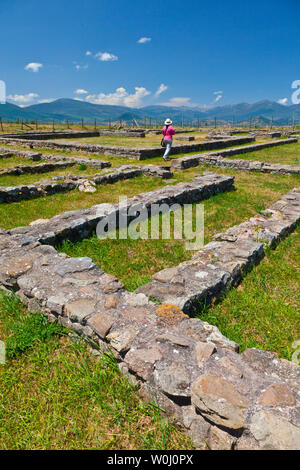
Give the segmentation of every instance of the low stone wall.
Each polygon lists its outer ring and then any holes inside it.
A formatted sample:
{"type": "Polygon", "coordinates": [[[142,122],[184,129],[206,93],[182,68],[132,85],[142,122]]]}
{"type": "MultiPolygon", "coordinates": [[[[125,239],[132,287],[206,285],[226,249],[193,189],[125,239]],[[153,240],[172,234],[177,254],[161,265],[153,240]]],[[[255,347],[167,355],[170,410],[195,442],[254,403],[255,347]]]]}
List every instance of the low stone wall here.
{"type": "MultiPolygon", "coordinates": [[[[32,140],[16,139],[8,139],[0,138],[0,142],[7,143],[14,145],[21,145],[28,146],[31,148],[53,148],[73,151],[84,152],[130,158],[140,160],[162,156],[164,153],[165,149],[160,147],[150,148],[141,148],[127,147],[109,146],[75,143],[69,142],[69,143],[53,141],[51,142],[45,141],[41,142],[32,140]]],[[[216,141],[210,141],[181,145],[173,145],[171,154],[186,153],[224,148],[242,144],[250,143],[255,141],[255,137],[238,137],[229,139],[216,141]]]]}
{"type": "Polygon", "coordinates": [[[239,159],[233,160],[227,159],[217,155],[202,155],[196,158],[190,157],[184,157],[180,159],[172,161],[172,167],[175,168],[185,169],[203,164],[215,166],[222,168],[249,171],[258,171],[266,173],[279,174],[300,174],[300,166],[292,165],[271,164],[263,162],[239,159]]]}
{"type": "MultiPolygon", "coordinates": [[[[154,305],[143,293],[128,293],[117,279],[97,267],[90,258],[71,258],[64,254],[60,254],[51,246],[40,245],[39,240],[47,242],[46,230],[64,228],[67,238],[67,227],[88,234],[86,224],[95,217],[94,208],[53,217],[51,222],[38,227],[26,227],[8,231],[0,230],[0,282],[5,288],[15,291],[21,300],[33,311],[43,310],[51,321],[58,319],[63,325],[96,342],[103,351],[112,351],[119,362],[120,370],[138,385],[142,398],[154,401],[187,429],[198,447],[205,447],[205,441],[212,449],[298,449],[300,438],[300,398],[299,394],[300,367],[288,361],[279,359],[272,353],[249,348],[239,356],[237,344],[224,337],[217,328],[196,318],[190,318],[175,304],[154,305]]],[[[204,289],[205,280],[214,268],[217,282],[233,283],[239,271],[263,252],[263,242],[266,238],[274,242],[287,234],[300,218],[300,193],[297,189],[283,197],[266,212],[270,217],[258,216],[218,236],[216,241],[204,247],[189,266],[190,273],[194,269],[192,279],[184,274],[185,268],[164,277],[170,287],[184,288],[189,293],[189,282],[193,289],[197,281],[204,289]],[[248,246],[239,244],[244,240],[248,246]]],[[[181,184],[134,198],[129,203],[135,205],[141,201],[160,201],[185,202],[195,198],[201,187],[216,187],[218,176],[207,175],[192,182],[190,187],[181,184]]],[[[103,204],[97,207],[103,216],[116,209],[113,205],[103,204]]],[[[53,231],[52,244],[57,239],[53,231]]]]}
{"type": "MultiPolygon", "coordinates": [[[[14,155],[13,152],[9,152],[5,151],[7,152],[1,153],[0,154],[0,159],[3,159],[10,158],[14,155]]],[[[1,149],[0,151],[1,152],[1,149]]]]}
{"type": "Polygon", "coordinates": [[[35,132],[7,134],[2,134],[1,138],[2,137],[7,138],[12,138],[30,140],[44,140],[62,138],[68,139],[75,138],[95,137],[104,136],[129,137],[137,137],[141,138],[145,137],[145,132],[137,130],[101,130],[99,131],[67,131],[45,132],[35,132]]]}
{"type": "MultiPolygon", "coordinates": [[[[82,209],[61,214],[54,217],[48,222],[40,226],[32,227],[20,227],[10,230],[14,234],[19,233],[24,234],[31,239],[35,239],[42,243],[47,244],[55,245],[65,240],[71,240],[75,241],[80,240],[89,236],[94,232],[99,221],[108,214],[112,217],[117,217],[119,212],[119,206],[116,204],[100,204],[87,209],[82,209]]],[[[154,191],[136,196],[127,200],[128,206],[139,206],[145,208],[150,212],[151,204],[155,203],[159,204],[163,203],[170,204],[177,203],[181,204],[198,202],[204,199],[208,198],[217,193],[233,190],[234,178],[230,176],[218,175],[212,173],[208,173],[204,176],[198,176],[191,182],[174,185],[170,185],[154,191]]]]}
{"type": "Polygon", "coordinates": [[[113,184],[119,181],[134,178],[143,174],[151,176],[160,177],[164,179],[169,178],[173,175],[169,170],[151,165],[143,167],[143,166],[133,167],[127,166],[120,167],[115,171],[108,172],[101,175],[70,175],[53,177],[52,181],[37,182],[29,185],[24,185],[5,187],[0,187],[0,203],[8,203],[37,198],[70,191],[80,186],[85,182],[91,182],[96,185],[107,184],[113,184]]]}
{"type": "MultiPolygon", "coordinates": [[[[102,169],[104,168],[108,168],[112,166],[111,162],[108,162],[96,159],[86,158],[74,158],[63,155],[57,155],[45,154],[23,150],[13,150],[10,155],[10,157],[14,155],[23,158],[30,159],[34,161],[40,161],[42,160],[50,162],[64,162],[68,163],[73,162],[71,163],[81,165],[83,164],[89,167],[102,169]]],[[[2,150],[0,147],[0,152],[2,150]]]]}
{"type": "Polygon", "coordinates": [[[76,184],[71,181],[63,181],[65,182],[54,184],[56,183],[50,182],[42,182],[29,185],[22,185],[11,187],[0,187],[0,203],[5,203],[18,202],[24,200],[32,199],[51,195],[57,193],[61,193],[70,191],[76,188],[76,184]]]}
{"type": "MultiPolygon", "coordinates": [[[[272,164],[258,161],[254,161],[242,159],[236,159],[232,160],[224,157],[236,155],[242,153],[247,153],[260,150],[272,146],[269,142],[266,144],[259,144],[214,152],[190,156],[187,156],[172,160],[171,166],[174,168],[185,169],[203,164],[213,165],[218,167],[249,171],[258,171],[271,173],[288,174],[292,173],[297,174],[300,172],[300,167],[296,165],[272,164]]],[[[289,139],[279,142],[290,143],[297,142],[297,139],[289,139]]],[[[276,146],[279,145],[277,141],[272,143],[276,146]]]]}
{"type": "Polygon", "coordinates": [[[272,206],[269,210],[263,211],[263,215],[257,215],[247,220],[241,224],[233,227],[222,233],[214,236],[214,241],[208,244],[196,254],[192,260],[184,262],[178,266],[161,271],[153,276],[153,281],[139,288],[136,293],[143,293],[150,297],[156,298],[160,302],[175,304],[186,313],[190,313],[202,303],[208,305],[212,300],[220,297],[230,286],[238,284],[245,273],[263,257],[265,244],[273,246],[295,228],[295,224],[300,218],[300,188],[286,195],[277,203],[272,206]],[[282,218],[278,221],[278,210],[282,218]]]}
{"type": "Polygon", "coordinates": [[[70,167],[75,165],[75,163],[71,161],[65,162],[58,161],[57,163],[44,163],[33,165],[21,165],[10,168],[6,168],[0,171],[0,176],[9,175],[22,175],[27,173],[31,174],[38,173],[43,173],[51,171],[58,169],[62,169],[70,167]]]}

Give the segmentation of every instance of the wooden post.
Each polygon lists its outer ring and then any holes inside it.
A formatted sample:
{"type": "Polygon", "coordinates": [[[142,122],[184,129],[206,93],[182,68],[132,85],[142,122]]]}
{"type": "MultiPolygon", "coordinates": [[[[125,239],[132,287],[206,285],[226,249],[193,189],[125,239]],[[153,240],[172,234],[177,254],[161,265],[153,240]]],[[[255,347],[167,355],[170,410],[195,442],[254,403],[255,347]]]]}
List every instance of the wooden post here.
{"type": "Polygon", "coordinates": [[[96,119],[95,117],[94,123],[94,127],[95,131],[97,130],[96,119]]]}
{"type": "Polygon", "coordinates": [[[23,130],[23,118],[21,121],[21,130],[23,130]]]}
{"type": "Polygon", "coordinates": [[[82,117],[81,122],[81,127],[83,130],[84,125],[84,121],[82,117]]]}
{"type": "Polygon", "coordinates": [[[271,122],[270,129],[274,128],[273,127],[273,114],[271,118],[271,122]]]}
{"type": "Polygon", "coordinates": [[[215,118],[214,116],[214,126],[216,129],[217,125],[216,116],[215,118]]]}
{"type": "Polygon", "coordinates": [[[0,121],[2,133],[4,131],[3,128],[2,116],[1,118],[0,116],[0,121]]]}

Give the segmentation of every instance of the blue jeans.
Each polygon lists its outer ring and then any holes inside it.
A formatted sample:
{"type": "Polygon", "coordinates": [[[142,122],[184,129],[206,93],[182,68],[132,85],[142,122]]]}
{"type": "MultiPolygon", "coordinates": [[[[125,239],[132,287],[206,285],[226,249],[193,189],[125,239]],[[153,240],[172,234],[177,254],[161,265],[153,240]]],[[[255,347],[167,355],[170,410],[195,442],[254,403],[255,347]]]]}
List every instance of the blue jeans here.
{"type": "Polygon", "coordinates": [[[165,144],[166,144],[166,148],[165,152],[163,156],[163,158],[167,158],[169,155],[171,148],[172,144],[172,140],[164,140],[165,144]]]}

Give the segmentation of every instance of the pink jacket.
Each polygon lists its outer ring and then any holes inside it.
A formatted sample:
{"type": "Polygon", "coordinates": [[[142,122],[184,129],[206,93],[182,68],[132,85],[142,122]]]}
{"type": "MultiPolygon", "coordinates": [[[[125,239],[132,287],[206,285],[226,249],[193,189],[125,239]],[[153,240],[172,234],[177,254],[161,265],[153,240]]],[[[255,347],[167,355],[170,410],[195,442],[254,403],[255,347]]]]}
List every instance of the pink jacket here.
{"type": "Polygon", "coordinates": [[[164,140],[172,140],[174,133],[175,135],[175,131],[173,127],[174,126],[169,125],[167,130],[165,125],[162,131],[163,136],[164,134],[164,140]]]}

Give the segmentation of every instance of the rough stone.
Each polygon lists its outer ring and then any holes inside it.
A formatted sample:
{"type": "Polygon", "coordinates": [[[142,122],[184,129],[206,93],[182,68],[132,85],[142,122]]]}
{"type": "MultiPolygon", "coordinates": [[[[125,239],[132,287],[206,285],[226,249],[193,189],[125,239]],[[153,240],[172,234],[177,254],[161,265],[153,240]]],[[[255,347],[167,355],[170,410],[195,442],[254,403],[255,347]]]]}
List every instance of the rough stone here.
{"type": "Polygon", "coordinates": [[[117,307],[119,302],[117,297],[113,296],[108,296],[105,301],[105,308],[108,309],[116,308],[117,307]]]}
{"type": "Polygon", "coordinates": [[[278,407],[288,406],[292,406],[296,404],[295,398],[289,387],[282,383],[277,383],[270,386],[267,390],[263,392],[259,399],[258,403],[265,406],[269,407],[273,407],[280,406],[278,407]]]}
{"type": "Polygon", "coordinates": [[[264,450],[300,450],[300,428],[295,426],[294,425],[278,415],[273,414],[267,411],[259,411],[253,417],[250,426],[250,431],[259,444],[259,447],[264,450]]]}
{"type": "Polygon", "coordinates": [[[204,361],[208,360],[211,356],[216,350],[215,346],[211,343],[197,342],[195,345],[195,356],[198,366],[202,366],[204,361]]]}
{"type": "Polygon", "coordinates": [[[157,363],[154,373],[154,378],[157,385],[168,395],[180,397],[190,397],[190,391],[189,387],[190,383],[190,375],[185,365],[179,362],[173,362],[169,364],[161,363],[157,363]]]}
{"type": "Polygon", "coordinates": [[[65,313],[71,321],[82,323],[85,319],[88,316],[94,311],[95,305],[95,301],[90,300],[86,299],[80,299],[68,303],[65,307],[65,313]]]}
{"type": "Polygon", "coordinates": [[[138,376],[146,380],[152,375],[155,363],[162,358],[162,354],[159,348],[152,346],[148,348],[132,349],[126,354],[125,358],[125,362],[132,371],[138,376]]]}
{"type": "Polygon", "coordinates": [[[107,337],[112,347],[116,349],[118,352],[122,353],[126,352],[130,349],[133,342],[139,331],[138,329],[130,327],[127,327],[120,330],[114,331],[108,334],[107,337]]]}
{"type": "Polygon", "coordinates": [[[233,429],[242,429],[245,424],[244,414],[249,405],[248,400],[237,391],[236,386],[221,377],[210,375],[204,375],[192,384],[191,392],[192,402],[197,409],[202,413],[208,416],[210,420],[216,424],[225,426],[225,427],[233,429]]]}
{"type": "Polygon", "coordinates": [[[95,314],[87,320],[87,324],[95,331],[97,335],[104,339],[114,323],[115,319],[114,317],[104,312],[100,312],[102,313],[97,313],[95,314]]]}

